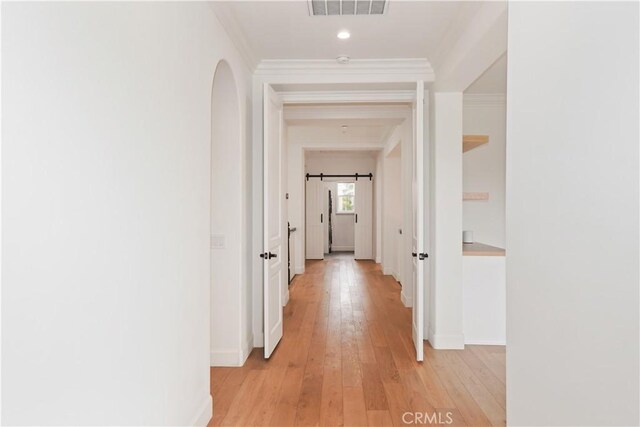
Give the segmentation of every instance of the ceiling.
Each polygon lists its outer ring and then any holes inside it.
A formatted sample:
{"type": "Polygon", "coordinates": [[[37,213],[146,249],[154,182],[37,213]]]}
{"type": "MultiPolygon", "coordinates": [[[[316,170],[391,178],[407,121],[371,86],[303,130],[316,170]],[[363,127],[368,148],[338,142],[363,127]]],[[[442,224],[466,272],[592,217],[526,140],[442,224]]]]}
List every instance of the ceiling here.
{"type": "Polygon", "coordinates": [[[482,2],[420,1],[409,1],[391,0],[386,14],[365,16],[310,16],[307,0],[284,1],[217,1],[212,4],[221,21],[230,32],[243,39],[242,43],[255,60],[270,59],[333,59],[340,55],[347,55],[354,59],[409,58],[427,58],[434,66],[455,42],[482,2]],[[337,33],[344,29],[349,30],[352,36],[346,40],[337,39],[337,33]]]}
{"type": "Polygon", "coordinates": [[[505,53],[475,81],[465,90],[465,94],[502,94],[506,93],[507,73],[507,56],[505,53]]]}

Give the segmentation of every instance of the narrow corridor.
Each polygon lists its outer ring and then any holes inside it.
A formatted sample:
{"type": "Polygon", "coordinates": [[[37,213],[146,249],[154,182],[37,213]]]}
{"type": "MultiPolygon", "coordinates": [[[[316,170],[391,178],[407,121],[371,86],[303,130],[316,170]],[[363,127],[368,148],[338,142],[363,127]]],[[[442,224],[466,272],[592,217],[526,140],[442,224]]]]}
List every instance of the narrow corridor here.
{"type": "Polygon", "coordinates": [[[308,261],[305,274],[296,277],[290,286],[290,300],[285,309],[284,337],[269,361],[263,360],[262,349],[254,349],[242,368],[211,368],[211,392],[214,403],[213,418],[209,424],[238,426],[261,425],[287,426],[298,425],[357,426],[374,425],[437,424],[468,425],[505,425],[505,348],[500,346],[467,346],[465,350],[433,350],[425,341],[425,362],[416,363],[411,334],[411,311],[400,302],[400,285],[390,276],[383,276],[378,265],[368,261],[354,261],[352,254],[339,254],[322,261],[308,261]]]}

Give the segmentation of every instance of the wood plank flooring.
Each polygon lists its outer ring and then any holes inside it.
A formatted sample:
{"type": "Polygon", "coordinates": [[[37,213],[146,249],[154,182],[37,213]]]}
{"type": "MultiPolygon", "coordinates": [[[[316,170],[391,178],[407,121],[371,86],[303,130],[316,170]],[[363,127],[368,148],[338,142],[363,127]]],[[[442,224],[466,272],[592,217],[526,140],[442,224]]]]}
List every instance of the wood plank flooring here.
{"type": "Polygon", "coordinates": [[[505,426],[505,348],[498,346],[466,346],[465,350],[433,350],[425,341],[425,362],[416,363],[411,334],[411,310],[404,307],[400,299],[400,286],[392,277],[382,275],[380,267],[373,262],[353,260],[352,255],[336,255],[321,261],[308,261],[305,274],[296,277],[290,288],[290,300],[284,311],[284,337],[268,361],[263,359],[262,349],[254,349],[243,368],[211,368],[211,393],[214,401],[213,417],[209,426],[311,426],[315,425],[340,426],[445,424],[467,426],[505,426]]]}

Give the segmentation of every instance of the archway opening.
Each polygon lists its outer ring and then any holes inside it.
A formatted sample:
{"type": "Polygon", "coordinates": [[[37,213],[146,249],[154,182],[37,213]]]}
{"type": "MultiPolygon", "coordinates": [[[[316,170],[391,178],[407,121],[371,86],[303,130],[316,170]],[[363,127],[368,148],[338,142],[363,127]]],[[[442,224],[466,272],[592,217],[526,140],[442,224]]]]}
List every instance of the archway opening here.
{"type": "Polygon", "coordinates": [[[210,305],[210,366],[237,366],[242,363],[241,337],[242,259],[242,217],[242,156],[240,107],[236,82],[231,68],[226,61],[222,60],[217,65],[213,81],[211,104],[212,122],[210,196],[210,230],[211,234],[210,247],[211,284],[210,305]]]}

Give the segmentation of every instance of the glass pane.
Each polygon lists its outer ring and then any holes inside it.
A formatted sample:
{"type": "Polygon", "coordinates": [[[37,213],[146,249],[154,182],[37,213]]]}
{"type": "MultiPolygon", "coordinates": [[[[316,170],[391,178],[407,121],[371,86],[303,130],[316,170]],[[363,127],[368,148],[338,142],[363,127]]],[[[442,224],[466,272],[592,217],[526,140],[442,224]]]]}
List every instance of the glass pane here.
{"type": "Polygon", "coordinates": [[[354,195],[355,193],[355,183],[338,183],[337,187],[338,193],[339,196],[344,195],[354,195]]]}
{"type": "Polygon", "coordinates": [[[346,213],[349,212],[353,212],[354,210],[354,197],[352,196],[341,196],[340,195],[339,200],[338,212],[346,213]]]}

